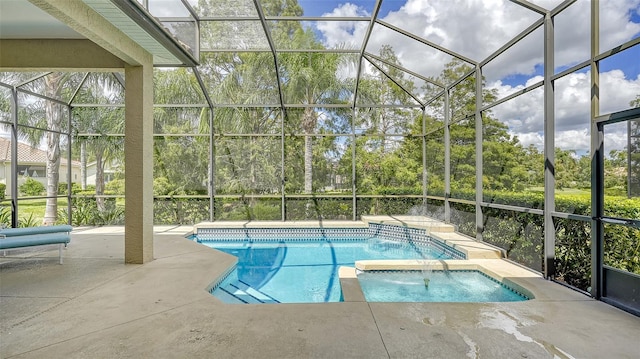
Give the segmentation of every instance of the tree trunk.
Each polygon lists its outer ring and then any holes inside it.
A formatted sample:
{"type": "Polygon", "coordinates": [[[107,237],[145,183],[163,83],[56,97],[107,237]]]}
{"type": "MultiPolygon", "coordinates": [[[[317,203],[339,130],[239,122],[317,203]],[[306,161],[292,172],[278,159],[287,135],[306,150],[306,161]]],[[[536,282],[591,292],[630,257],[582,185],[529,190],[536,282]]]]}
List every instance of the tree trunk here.
{"type": "Polygon", "coordinates": [[[86,147],[86,143],[87,142],[83,141],[80,143],[80,147],[81,177],[81,188],[82,190],[86,190],[87,184],[87,160],[86,147]]]}
{"type": "Polygon", "coordinates": [[[104,198],[100,196],[104,195],[104,170],[103,155],[103,151],[104,150],[100,149],[96,151],[96,184],[95,182],[96,190],[96,203],[97,209],[102,213],[105,209],[104,198]]]}
{"type": "MultiPolygon", "coordinates": [[[[46,138],[47,140],[47,160],[46,164],[47,184],[47,195],[45,213],[43,220],[43,225],[55,225],[57,218],[57,201],[59,178],[60,154],[59,137],[59,133],[55,132],[47,132],[46,138]]],[[[47,113],[49,113],[49,106],[47,106],[47,113]]],[[[47,116],[49,119],[49,114],[47,116]]]]}
{"type": "MultiPolygon", "coordinates": [[[[304,193],[312,193],[313,189],[313,138],[310,136],[305,136],[304,151],[304,193]]],[[[302,129],[305,134],[311,134],[315,128],[316,122],[316,115],[313,109],[307,108],[304,112],[302,124],[302,129]]]]}
{"type": "MultiPolygon", "coordinates": [[[[60,148],[59,133],[61,129],[62,111],[61,106],[51,101],[47,101],[45,105],[45,110],[48,132],[46,132],[46,149],[47,159],[46,163],[47,185],[47,195],[45,212],[43,220],[43,225],[52,225],[56,223],[57,217],[57,202],[59,178],[60,154],[60,148]]],[[[58,73],[54,73],[45,77],[45,87],[44,91],[46,95],[52,98],[59,98],[63,82],[64,74],[58,73]]]]}
{"type": "Polygon", "coordinates": [[[313,168],[312,164],[313,158],[313,138],[310,136],[305,136],[304,155],[304,193],[312,193],[313,177],[313,172],[312,174],[313,168]]]}

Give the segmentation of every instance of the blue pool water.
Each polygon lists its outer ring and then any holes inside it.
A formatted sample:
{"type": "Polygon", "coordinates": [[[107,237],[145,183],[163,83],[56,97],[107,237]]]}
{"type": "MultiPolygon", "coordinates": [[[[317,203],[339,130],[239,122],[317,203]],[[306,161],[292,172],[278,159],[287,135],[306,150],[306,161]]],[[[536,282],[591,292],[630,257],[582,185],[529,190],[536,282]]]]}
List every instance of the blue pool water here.
{"type": "Polygon", "coordinates": [[[201,243],[238,257],[237,269],[228,276],[212,293],[225,302],[238,302],[238,298],[247,303],[274,302],[289,303],[334,302],[341,301],[341,292],[338,274],[339,266],[354,266],[356,260],[379,259],[452,259],[439,248],[412,242],[402,242],[377,238],[373,238],[366,240],[330,240],[292,241],[281,240],[255,241],[201,241],[201,243]]]}
{"type": "Polygon", "coordinates": [[[367,302],[490,302],[523,301],[528,299],[477,271],[454,271],[398,271],[364,272],[357,275],[367,302]],[[428,286],[425,286],[425,278],[428,278],[428,286]]]}

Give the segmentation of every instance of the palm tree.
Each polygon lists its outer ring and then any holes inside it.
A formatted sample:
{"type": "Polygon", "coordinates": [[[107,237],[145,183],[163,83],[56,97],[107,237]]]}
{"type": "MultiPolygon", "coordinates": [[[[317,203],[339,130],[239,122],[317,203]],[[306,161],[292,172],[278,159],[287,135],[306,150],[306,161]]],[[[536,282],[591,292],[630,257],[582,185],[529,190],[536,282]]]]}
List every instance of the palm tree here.
{"type": "MultiPolygon", "coordinates": [[[[89,148],[96,163],[96,204],[99,211],[105,211],[104,197],[105,183],[104,171],[106,163],[110,163],[114,160],[118,159],[122,160],[123,137],[111,135],[124,133],[124,112],[122,108],[97,107],[93,108],[79,108],[75,109],[73,120],[74,131],[86,135],[74,137],[80,145],[82,168],[86,172],[86,149],[89,148]]],[[[117,80],[109,73],[92,73],[87,77],[75,98],[73,103],[83,103],[103,105],[108,104],[119,104],[123,102],[123,91],[117,80]]],[[[86,178],[83,174],[83,185],[86,186],[86,178]]]]}
{"type": "MultiPolygon", "coordinates": [[[[66,117],[67,107],[53,101],[45,100],[37,100],[28,104],[24,110],[20,111],[20,116],[23,120],[19,121],[29,127],[20,127],[19,136],[28,141],[31,145],[35,146],[44,140],[46,149],[46,161],[45,165],[47,177],[46,194],[46,204],[43,225],[50,225],[55,224],[57,217],[57,210],[60,157],[60,134],[68,129],[63,129],[63,121],[66,117]],[[46,128],[46,131],[40,130],[46,128]]],[[[33,92],[40,93],[49,98],[59,100],[69,93],[69,89],[66,85],[71,78],[78,79],[69,73],[48,73],[42,80],[38,79],[22,85],[33,92]]]]}
{"type": "MultiPolygon", "coordinates": [[[[337,77],[337,72],[340,65],[340,57],[336,53],[310,52],[306,53],[295,52],[289,53],[283,53],[280,57],[282,70],[280,74],[282,78],[285,98],[288,102],[305,105],[317,105],[321,108],[323,104],[340,102],[346,98],[344,91],[345,87],[343,81],[337,77]]],[[[313,138],[311,134],[318,132],[317,127],[320,115],[315,108],[307,106],[303,110],[300,118],[288,116],[289,124],[294,129],[299,127],[304,135],[304,193],[313,193],[313,138]]],[[[315,37],[313,31],[300,28],[292,33],[290,40],[295,48],[306,49],[319,49],[323,47],[315,37]]]]}

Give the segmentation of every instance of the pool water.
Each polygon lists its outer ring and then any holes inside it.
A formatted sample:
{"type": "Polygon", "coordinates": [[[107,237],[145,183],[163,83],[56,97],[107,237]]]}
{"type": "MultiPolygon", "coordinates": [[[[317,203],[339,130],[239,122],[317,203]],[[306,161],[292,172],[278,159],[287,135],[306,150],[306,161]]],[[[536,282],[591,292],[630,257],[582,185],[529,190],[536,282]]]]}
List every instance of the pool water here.
{"type": "Polygon", "coordinates": [[[523,301],[528,299],[513,291],[478,271],[453,271],[376,271],[359,273],[358,278],[365,297],[368,302],[490,302],[523,301]]]}
{"type": "Polygon", "coordinates": [[[212,293],[225,302],[234,303],[272,303],[276,302],[287,303],[338,302],[342,300],[338,271],[340,266],[354,266],[356,260],[379,259],[452,259],[449,255],[443,253],[441,249],[425,244],[371,238],[367,240],[328,240],[290,241],[283,240],[253,241],[204,241],[200,243],[238,257],[237,268],[212,293]]]}

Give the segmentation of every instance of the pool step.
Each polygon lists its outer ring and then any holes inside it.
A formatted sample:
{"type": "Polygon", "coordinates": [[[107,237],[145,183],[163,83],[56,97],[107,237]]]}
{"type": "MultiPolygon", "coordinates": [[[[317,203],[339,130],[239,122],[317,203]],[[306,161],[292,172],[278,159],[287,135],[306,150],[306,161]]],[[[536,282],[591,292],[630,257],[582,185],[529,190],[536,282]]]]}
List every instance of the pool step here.
{"type": "Polygon", "coordinates": [[[280,303],[279,301],[265,293],[253,288],[245,282],[241,280],[237,280],[234,284],[236,287],[244,291],[249,294],[258,299],[263,303],[280,303]]]}
{"type": "Polygon", "coordinates": [[[219,289],[231,295],[236,298],[241,302],[245,304],[258,304],[263,303],[259,299],[244,291],[238,288],[232,284],[229,284],[219,289]]]}
{"type": "Polygon", "coordinates": [[[231,304],[247,304],[247,302],[241,298],[233,294],[233,291],[230,292],[229,290],[224,287],[218,287],[214,293],[214,295],[224,303],[231,304]]]}
{"type": "Polygon", "coordinates": [[[277,300],[253,288],[241,281],[235,281],[226,285],[219,287],[215,295],[224,302],[232,304],[251,304],[274,303],[280,303],[277,300]]]}

